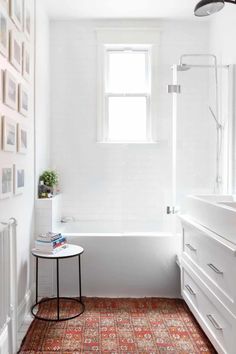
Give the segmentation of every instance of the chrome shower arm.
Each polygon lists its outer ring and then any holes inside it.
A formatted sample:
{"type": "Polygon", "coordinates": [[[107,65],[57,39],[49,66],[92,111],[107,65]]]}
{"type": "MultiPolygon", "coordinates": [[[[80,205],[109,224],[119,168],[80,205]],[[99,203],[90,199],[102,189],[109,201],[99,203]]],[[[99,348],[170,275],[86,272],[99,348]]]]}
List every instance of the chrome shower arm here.
{"type": "MultiPolygon", "coordinates": [[[[206,57],[213,58],[215,67],[217,64],[217,59],[216,55],[212,54],[184,54],[182,55],[181,56],[179,62],[180,65],[183,65],[183,60],[184,58],[195,57],[206,57]]],[[[232,0],[228,0],[230,1],[232,0]]]]}

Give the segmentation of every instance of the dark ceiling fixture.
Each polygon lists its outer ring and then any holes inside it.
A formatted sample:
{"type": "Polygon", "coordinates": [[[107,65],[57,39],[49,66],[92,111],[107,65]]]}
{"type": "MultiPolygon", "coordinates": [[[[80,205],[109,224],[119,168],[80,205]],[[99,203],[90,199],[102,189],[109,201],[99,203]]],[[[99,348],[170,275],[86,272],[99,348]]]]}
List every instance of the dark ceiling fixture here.
{"type": "Polygon", "coordinates": [[[210,15],[215,13],[219,11],[224,7],[225,3],[229,3],[236,4],[236,0],[235,1],[231,0],[201,0],[196,6],[194,10],[194,12],[195,16],[202,17],[210,15]]]}

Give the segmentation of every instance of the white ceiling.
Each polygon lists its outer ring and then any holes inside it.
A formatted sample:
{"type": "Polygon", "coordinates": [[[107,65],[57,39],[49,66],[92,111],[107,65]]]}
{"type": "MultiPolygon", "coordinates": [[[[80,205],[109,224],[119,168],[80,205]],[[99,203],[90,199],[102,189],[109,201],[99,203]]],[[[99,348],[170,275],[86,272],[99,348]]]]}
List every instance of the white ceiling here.
{"type": "Polygon", "coordinates": [[[103,18],[118,18],[116,19],[125,18],[183,18],[192,19],[194,18],[193,11],[194,7],[199,0],[37,0],[43,2],[51,18],[69,19],[70,18],[92,18],[96,19],[103,18]]]}

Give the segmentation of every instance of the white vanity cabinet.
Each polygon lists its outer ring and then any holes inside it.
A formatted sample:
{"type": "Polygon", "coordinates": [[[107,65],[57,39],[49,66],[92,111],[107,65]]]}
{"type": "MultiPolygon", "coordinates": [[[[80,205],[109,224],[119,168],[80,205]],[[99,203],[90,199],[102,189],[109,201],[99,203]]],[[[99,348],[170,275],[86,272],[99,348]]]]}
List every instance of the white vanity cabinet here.
{"type": "Polygon", "coordinates": [[[236,354],[236,245],[213,232],[198,223],[188,216],[180,216],[183,232],[183,243],[181,261],[181,285],[182,295],[201,326],[215,347],[218,353],[232,354],[236,354]]]}

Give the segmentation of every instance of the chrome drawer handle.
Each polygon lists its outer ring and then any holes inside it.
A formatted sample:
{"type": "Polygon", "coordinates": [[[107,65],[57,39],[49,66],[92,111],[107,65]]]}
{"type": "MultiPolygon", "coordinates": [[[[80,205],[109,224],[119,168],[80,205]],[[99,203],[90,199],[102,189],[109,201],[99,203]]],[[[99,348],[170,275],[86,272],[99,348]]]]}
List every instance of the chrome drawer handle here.
{"type": "Polygon", "coordinates": [[[207,317],[214,327],[215,329],[219,330],[223,330],[222,326],[221,328],[220,326],[217,322],[213,317],[212,315],[208,314],[207,317]]]}
{"type": "Polygon", "coordinates": [[[185,246],[191,250],[191,251],[195,252],[198,250],[195,248],[190,244],[185,244],[185,246]]]}
{"type": "Polygon", "coordinates": [[[221,271],[212,264],[208,264],[208,268],[209,266],[214,272],[218,274],[223,275],[223,272],[221,271]]]}
{"type": "Polygon", "coordinates": [[[196,294],[189,285],[185,285],[185,287],[192,296],[195,296],[196,294]]]}

